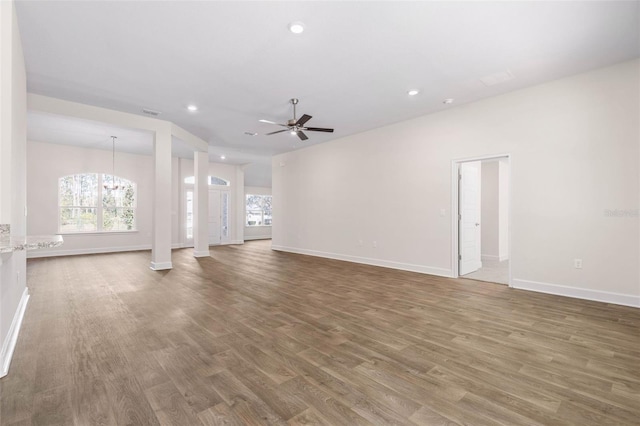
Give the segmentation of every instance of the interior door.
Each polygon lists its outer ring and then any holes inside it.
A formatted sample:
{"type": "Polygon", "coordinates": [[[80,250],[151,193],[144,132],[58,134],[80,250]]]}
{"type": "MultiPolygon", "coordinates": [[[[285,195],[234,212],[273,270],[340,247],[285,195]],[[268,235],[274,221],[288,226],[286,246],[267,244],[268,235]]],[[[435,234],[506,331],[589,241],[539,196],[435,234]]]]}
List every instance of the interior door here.
{"type": "Polygon", "coordinates": [[[482,267],[481,258],[481,226],[480,222],[481,208],[481,162],[470,162],[468,163],[461,163],[459,173],[459,275],[464,275],[475,271],[482,267]]]}
{"type": "Polygon", "coordinates": [[[221,215],[220,190],[209,190],[208,224],[209,228],[209,245],[217,245],[221,243],[221,222],[220,224],[221,215]]]}

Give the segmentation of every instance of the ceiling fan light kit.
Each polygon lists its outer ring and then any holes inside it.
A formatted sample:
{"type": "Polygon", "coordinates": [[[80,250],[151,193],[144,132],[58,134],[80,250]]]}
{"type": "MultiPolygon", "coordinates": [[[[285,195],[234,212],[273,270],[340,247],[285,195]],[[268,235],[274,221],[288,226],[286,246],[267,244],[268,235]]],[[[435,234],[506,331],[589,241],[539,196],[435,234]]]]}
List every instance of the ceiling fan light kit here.
{"type": "Polygon", "coordinates": [[[310,120],[313,117],[304,113],[298,120],[296,114],[296,106],[299,102],[298,98],[293,98],[289,101],[293,106],[293,118],[287,121],[287,124],[283,124],[263,119],[259,120],[260,122],[277,125],[282,127],[286,127],[286,129],[279,130],[265,134],[267,135],[271,135],[288,131],[293,135],[297,135],[301,141],[308,140],[308,136],[302,131],[312,131],[333,133],[334,129],[330,128],[305,127],[306,122],[310,120]]]}

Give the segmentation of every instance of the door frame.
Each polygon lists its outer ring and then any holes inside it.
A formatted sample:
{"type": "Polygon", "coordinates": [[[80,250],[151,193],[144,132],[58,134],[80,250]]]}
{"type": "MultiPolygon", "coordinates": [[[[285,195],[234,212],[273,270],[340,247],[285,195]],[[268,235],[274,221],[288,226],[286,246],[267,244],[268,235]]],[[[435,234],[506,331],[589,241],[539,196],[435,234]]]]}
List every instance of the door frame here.
{"type": "Polygon", "coordinates": [[[512,216],[512,209],[513,203],[512,199],[513,191],[512,179],[513,167],[513,156],[509,153],[500,154],[462,158],[452,160],[451,165],[451,218],[452,222],[451,231],[451,245],[452,249],[451,253],[452,277],[455,278],[459,277],[459,196],[459,172],[461,163],[490,160],[497,160],[506,158],[509,164],[508,187],[508,240],[509,244],[508,251],[509,262],[508,283],[508,287],[513,287],[512,270],[513,265],[512,246],[512,233],[513,229],[512,216]]]}

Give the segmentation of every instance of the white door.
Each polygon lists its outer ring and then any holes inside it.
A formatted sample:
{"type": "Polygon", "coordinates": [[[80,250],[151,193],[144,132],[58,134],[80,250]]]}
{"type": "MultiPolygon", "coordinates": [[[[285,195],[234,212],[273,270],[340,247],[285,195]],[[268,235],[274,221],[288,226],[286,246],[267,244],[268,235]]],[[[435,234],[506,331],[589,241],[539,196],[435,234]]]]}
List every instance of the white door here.
{"type": "Polygon", "coordinates": [[[217,245],[221,243],[221,225],[220,221],[221,217],[221,204],[220,202],[221,198],[219,190],[209,190],[208,224],[209,228],[209,245],[217,245]]]}
{"type": "Polygon", "coordinates": [[[481,166],[480,162],[470,162],[468,163],[461,163],[459,173],[459,275],[464,275],[473,272],[482,267],[481,258],[481,227],[480,223],[481,205],[481,176],[480,174],[481,166]]]}

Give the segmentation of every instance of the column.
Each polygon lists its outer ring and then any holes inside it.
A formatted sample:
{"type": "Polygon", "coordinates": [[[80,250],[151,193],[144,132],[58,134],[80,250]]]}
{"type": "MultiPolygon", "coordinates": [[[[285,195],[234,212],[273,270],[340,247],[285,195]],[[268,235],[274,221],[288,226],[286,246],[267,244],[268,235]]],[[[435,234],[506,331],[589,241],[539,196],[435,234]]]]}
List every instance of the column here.
{"type": "Polygon", "coordinates": [[[171,144],[172,140],[171,129],[171,124],[167,122],[167,125],[156,130],[154,137],[154,188],[153,211],[153,229],[152,250],[151,269],[156,270],[172,269],[171,254],[172,207],[171,202],[172,183],[171,179],[172,175],[171,170],[171,144]]]}

